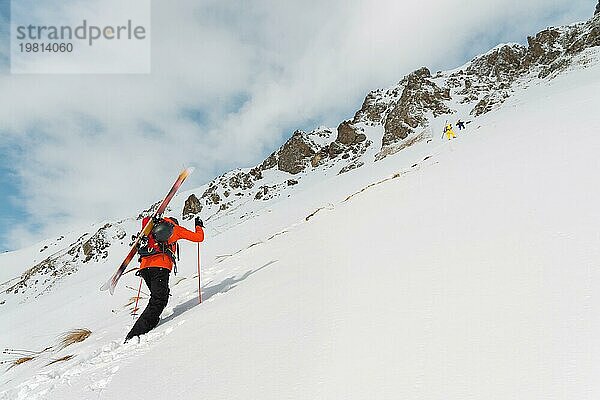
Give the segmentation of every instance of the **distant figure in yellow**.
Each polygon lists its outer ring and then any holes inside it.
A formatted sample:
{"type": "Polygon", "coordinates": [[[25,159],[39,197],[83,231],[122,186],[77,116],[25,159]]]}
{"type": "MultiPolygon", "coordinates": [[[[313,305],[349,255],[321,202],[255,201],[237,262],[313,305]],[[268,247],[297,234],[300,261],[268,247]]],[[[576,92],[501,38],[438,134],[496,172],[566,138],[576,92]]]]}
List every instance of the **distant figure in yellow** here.
{"type": "Polygon", "coordinates": [[[451,124],[447,124],[444,129],[444,134],[445,132],[448,139],[449,140],[453,138],[456,138],[456,136],[452,128],[452,126],[451,124]]]}

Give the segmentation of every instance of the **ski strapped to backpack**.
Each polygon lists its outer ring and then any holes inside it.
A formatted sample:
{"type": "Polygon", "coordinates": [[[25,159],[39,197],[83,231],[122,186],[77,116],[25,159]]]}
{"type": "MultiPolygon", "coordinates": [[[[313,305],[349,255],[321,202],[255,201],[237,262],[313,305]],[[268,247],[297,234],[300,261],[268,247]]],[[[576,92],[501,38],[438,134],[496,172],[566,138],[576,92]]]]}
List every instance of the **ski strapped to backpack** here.
{"type": "MultiPolygon", "coordinates": [[[[175,225],[179,225],[177,219],[173,217],[168,217],[162,218],[158,217],[153,219],[153,228],[147,236],[142,236],[137,247],[137,253],[139,257],[139,262],[143,258],[160,254],[166,254],[172,260],[174,268],[173,270],[176,275],[177,271],[177,262],[179,259],[179,247],[177,242],[170,242],[175,225]]],[[[145,226],[151,217],[145,217],[142,222],[142,226],[145,226]]]]}
{"type": "Polygon", "coordinates": [[[101,286],[100,290],[108,290],[111,295],[114,294],[116,286],[120,278],[124,273],[126,268],[137,253],[138,244],[142,236],[148,235],[151,231],[153,227],[153,219],[162,216],[169,203],[188,176],[193,172],[193,168],[185,168],[179,175],[168,193],[159,206],[153,214],[152,217],[137,236],[132,245],[129,252],[115,272],[106,283],[101,286]]]}

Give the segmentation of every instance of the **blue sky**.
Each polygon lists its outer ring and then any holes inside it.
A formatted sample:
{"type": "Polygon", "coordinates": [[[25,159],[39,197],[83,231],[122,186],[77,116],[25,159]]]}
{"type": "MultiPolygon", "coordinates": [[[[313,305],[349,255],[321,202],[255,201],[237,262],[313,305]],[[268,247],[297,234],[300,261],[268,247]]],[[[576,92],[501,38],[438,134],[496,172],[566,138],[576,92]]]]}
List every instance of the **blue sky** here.
{"type": "MultiPolygon", "coordinates": [[[[586,19],[593,14],[595,0],[503,0],[475,3],[465,0],[409,1],[381,0],[377,3],[357,0],[301,1],[255,0],[152,2],[152,73],[148,75],[11,75],[7,65],[9,0],[0,1],[0,250],[13,249],[103,220],[132,214],[163,194],[165,184],[148,187],[137,184],[141,181],[169,182],[184,164],[198,167],[187,188],[200,185],[228,169],[258,164],[296,129],[309,130],[320,125],[334,126],[353,115],[369,90],[392,85],[412,70],[426,64],[432,71],[453,68],[502,42],[526,42],[526,36],[547,27],[586,19]],[[166,149],[175,155],[158,171],[145,154],[158,150],[162,153],[166,149]]],[[[79,0],[53,2],[71,11],[79,0]]],[[[44,16],[45,9],[38,9],[37,16],[44,16]]]]}
{"type": "Polygon", "coordinates": [[[6,55],[7,53],[7,48],[9,41],[9,27],[8,22],[10,19],[10,0],[0,0],[0,66],[0,72],[7,72],[7,69],[9,61],[6,55]]]}
{"type": "MultiPolygon", "coordinates": [[[[4,227],[13,225],[26,218],[26,212],[18,203],[19,194],[18,176],[12,171],[12,164],[8,156],[12,151],[11,146],[1,142],[0,148],[0,226],[4,227]]],[[[9,0],[0,0],[0,49],[4,49],[0,54],[0,74],[4,74],[8,73],[9,65],[9,60],[6,56],[6,47],[8,44],[9,31],[7,22],[10,15],[10,4],[9,0]]],[[[10,249],[5,241],[0,241],[0,252],[10,249]]],[[[7,233],[7,228],[0,228],[0,237],[7,233]]]]}

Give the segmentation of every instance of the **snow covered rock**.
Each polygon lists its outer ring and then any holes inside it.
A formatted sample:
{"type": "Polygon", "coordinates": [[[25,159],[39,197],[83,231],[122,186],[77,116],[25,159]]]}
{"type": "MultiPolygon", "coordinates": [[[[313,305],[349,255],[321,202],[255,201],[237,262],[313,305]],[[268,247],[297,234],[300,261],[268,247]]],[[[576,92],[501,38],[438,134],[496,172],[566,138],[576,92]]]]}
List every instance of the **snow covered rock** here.
{"type": "Polygon", "coordinates": [[[22,294],[26,300],[29,296],[37,297],[52,290],[59,281],[76,272],[85,264],[92,265],[106,259],[109,255],[109,250],[112,245],[122,241],[126,235],[125,230],[118,224],[107,223],[101,227],[92,235],[88,233],[81,236],[73,243],[67,247],[52,254],[29,268],[9,287],[5,290],[5,294],[22,294]]]}
{"type": "Polygon", "coordinates": [[[113,239],[121,240],[125,237],[125,233],[123,230],[119,229],[114,236],[109,235],[109,231],[113,226],[108,222],[80,246],[85,258],[82,262],[86,263],[92,260],[98,261],[100,259],[104,259],[108,257],[108,249],[110,246],[113,239]]]}

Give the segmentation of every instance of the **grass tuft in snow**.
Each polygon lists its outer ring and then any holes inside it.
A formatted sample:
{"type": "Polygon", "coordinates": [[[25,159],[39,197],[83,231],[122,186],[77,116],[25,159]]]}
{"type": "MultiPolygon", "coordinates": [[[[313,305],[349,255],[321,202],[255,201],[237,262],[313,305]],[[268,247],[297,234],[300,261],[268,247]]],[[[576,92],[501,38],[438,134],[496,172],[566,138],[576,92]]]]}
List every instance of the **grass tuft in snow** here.
{"type": "Polygon", "coordinates": [[[60,337],[59,342],[57,349],[59,351],[73,344],[82,342],[90,336],[92,332],[87,329],[84,328],[80,329],[75,329],[67,332],[60,337]]]}
{"type": "Polygon", "coordinates": [[[6,371],[7,371],[13,368],[18,365],[20,365],[24,363],[34,359],[36,357],[30,356],[26,356],[28,357],[21,357],[17,359],[13,360],[9,360],[0,362],[0,364],[9,364],[9,366],[6,371]]]}
{"type": "Polygon", "coordinates": [[[40,351],[36,351],[21,349],[13,349],[7,348],[1,353],[3,354],[15,357],[7,360],[0,361],[0,365],[10,364],[7,371],[13,368],[18,365],[25,363],[34,359],[43,353],[52,350],[52,347],[48,347],[40,351]]]}
{"type": "Polygon", "coordinates": [[[47,366],[55,364],[61,362],[67,361],[75,357],[75,354],[70,354],[72,355],[67,355],[53,360],[47,364],[45,365],[47,366]]]}

